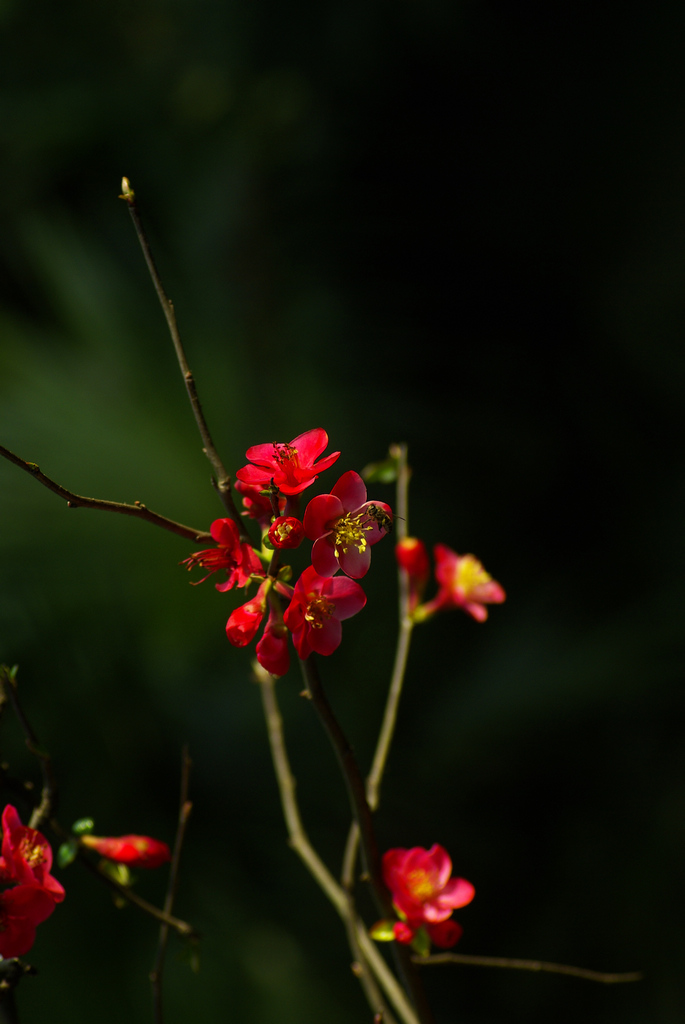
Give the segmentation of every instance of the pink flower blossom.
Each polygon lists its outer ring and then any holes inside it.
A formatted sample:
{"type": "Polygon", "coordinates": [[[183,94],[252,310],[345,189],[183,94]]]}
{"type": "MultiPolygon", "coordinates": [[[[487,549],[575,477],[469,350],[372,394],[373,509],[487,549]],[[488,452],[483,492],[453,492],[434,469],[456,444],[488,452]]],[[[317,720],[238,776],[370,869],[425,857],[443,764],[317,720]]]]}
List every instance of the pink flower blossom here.
{"type": "Polygon", "coordinates": [[[191,555],[182,562],[190,570],[196,566],[207,568],[208,572],[198,583],[203,582],[216,571],[225,570],[228,577],[225,583],[215,584],[217,591],[224,592],[236,586],[240,588],[246,586],[252,575],[264,576],[264,571],[260,559],[249,543],[241,543],[237,525],[231,518],[215,520],[210,527],[210,534],[219,546],[215,548],[202,550],[191,555]]]}
{"type": "Polygon", "coordinates": [[[383,877],[401,920],[392,924],[392,934],[388,935],[388,922],[380,922],[376,927],[379,938],[393,937],[399,942],[408,944],[413,942],[422,927],[434,943],[444,948],[454,945],[462,933],[461,925],[450,920],[453,910],[469,904],[475,895],[475,888],[463,878],[451,878],[452,865],[449,854],[437,843],[428,850],[419,847],[408,849],[397,848],[385,852],[382,863],[383,877]]]}
{"type": "Polygon", "coordinates": [[[415,618],[419,621],[441,610],[460,608],[479,622],[485,621],[488,616],[488,609],[484,606],[489,603],[502,603],[506,597],[505,591],[500,584],[487,573],[480,562],[471,554],[461,556],[445,545],[437,544],[434,548],[436,564],[435,573],[439,586],[438,594],[429,602],[416,608],[415,618]]]}
{"type": "Polygon", "coordinates": [[[123,864],[133,868],[155,868],[171,859],[170,851],[167,844],[151,837],[133,834],[128,834],[117,837],[99,837],[91,835],[84,835],[80,838],[82,844],[97,851],[100,855],[115,862],[123,864]]]}
{"type": "Polygon", "coordinates": [[[301,575],[295,586],[291,602],[284,614],[284,622],[293,635],[293,641],[301,659],[305,659],[314,651],[323,655],[329,655],[340,645],[342,633],[341,621],[352,616],[361,610],[366,603],[366,596],[360,585],[345,577],[332,578],[319,575],[311,565],[301,575]]]}
{"type": "Polygon", "coordinates": [[[248,465],[237,471],[236,475],[237,479],[254,487],[266,487],[272,482],[284,495],[294,495],[300,493],[314,481],[318,475],[333,464],[339,456],[340,452],[333,453],[315,462],[316,458],[323,452],[328,443],[328,436],[322,428],[316,428],[300,434],[289,443],[268,443],[251,446],[246,453],[246,457],[252,465],[248,465]]]}
{"type": "Polygon", "coordinates": [[[340,568],[351,578],[362,578],[369,570],[371,555],[370,548],[385,536],[392,527],[392,511],[386,503],[367,501],[367,490],[361,476],[353,471],[347,471],[337,482],[330,493],[316,496],[309,502],[304,515],[304,530],[307,537],[314,541],[312,552],[312,564],[320,576],[332,577],[340,568]]]}
{"type": "Polygon", "coordinates": [[[50,873],[52,862],[52,849],[43,835],[38,831],[23,825],[15,808],[11,805],[6,805],[2,815],[2,855],[0,859],[0,881],[37,886],[49,894],[54,902],[61,902],[64,898],[65,892],[63,887],[50,873]]]}

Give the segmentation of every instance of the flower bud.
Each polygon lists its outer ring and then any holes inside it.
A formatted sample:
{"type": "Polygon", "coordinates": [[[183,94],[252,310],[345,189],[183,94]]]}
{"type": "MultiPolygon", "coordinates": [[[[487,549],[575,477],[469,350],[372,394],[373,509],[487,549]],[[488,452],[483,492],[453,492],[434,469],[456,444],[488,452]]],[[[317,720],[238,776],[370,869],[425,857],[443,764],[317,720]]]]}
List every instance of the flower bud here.
{"type": "Polygon", "coordinates": [[[85,835],[81,837],[81,844],[97,851],[100,855],[110,860],[135,868],[155,868],[171,859],[170,851],[168,845],[152,837],[130,834],[118,837],[99,837],[91,835],[85,835]]]}
{"type": "Polygon", "coordinates": [[[420,601],[430,574],[430,560],[425,546],[422,541],[414,537],[406,537],[397,542],[395,549],[396,559],[399,567],[407,573],[409,584],[409,609],[412,613],[420,601]]]}
{"type": "Polygon", "coordinates": [[[235,609],[231,614],[226,625],[226,633],[231,644],[237,647],[245,646],[250,643],[256,634],[265,613],[267,601],[267,594],[273,583],[270,579],[261,584],[257,593],[253,599],[235,609]]]}
{"type": "Polygon", "coordinates": [[[280,516],[273,523],[268,532],[268,538],[275,549],[288,549],[298,547],[304,536],[304,530],[302,522],[298,519],[294,517],[284,516],[280,516]]]}

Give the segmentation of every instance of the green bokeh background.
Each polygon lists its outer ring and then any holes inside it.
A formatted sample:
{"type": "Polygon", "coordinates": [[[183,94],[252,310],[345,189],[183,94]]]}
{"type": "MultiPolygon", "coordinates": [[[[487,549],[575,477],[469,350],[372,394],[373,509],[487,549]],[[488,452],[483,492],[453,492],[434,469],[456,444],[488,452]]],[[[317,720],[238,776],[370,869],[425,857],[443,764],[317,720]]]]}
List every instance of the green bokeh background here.
{"type": "MultiPolygon", "coordinates": [[[[646,970],[640,986],[602,988],[575,980],[452,967],[425,975],[440,1024],[574,1023],[677,1024],[683,1020],[682,874],[685,809],[683,657],[683,429],[685,12],[681,5],[462,2],[277,4],[267,0],[145,0],[103,3],[3,0],[0,4],[0,441],[77,493],[135,501],[203,529],[220,513],[161,316],[118,187],[128,174],[138,195],[217,445],[233,470],[249,445],[324,425],[343,472],[382,457],[392,441],[407,441],[413,469],[410,531],[478,555],[509,592],[483,627],[455,613],[418,629],[377,828],[383,847],[443,844],[478,891],[474,904],[456,915],[466,928],[460,951],[563,961],[604,970],[646,970]]],[[[191,745],[193,808],[177,909],[203,932],[200,974],[193,975],[173,942],[167,967],[167,1019],[279,1024],[369,1022],[337,920],[287,845],[248,653],[229,648],[222,629],[236,597],[190,585],[178,563],[193,546],[141,522],[65,506],[5,461],[0,464],[0,662],[19,663],[23,701],[58,770],[62,821],[92,814],[103,833],[139,831],[173,839],[181,744],[191,745]]],[[[69,896],[39,934],[29,958],[41,972],[20,989],[21,1020],[148,1021],[156,928],[133,910],[115,911],[107,892],[73,867],[60,874],[69,896]]],[[[366,611],[345,626],[344,645],[323,665],[326,687],[364,767],[369,763],[392,655],[395,585],[390,544],[375,549],[366,611]]],[[[331,754],[293,671],[278,685],[305,822],[324,858],[337,872],[348,821],[344,791],[331,754]]],[[[8,715],[2,722],[2,757],[20,778],[37,773],[8,715]]],[[[140,877],[140,894],[162,901],[164,877],[140,877]]]]}

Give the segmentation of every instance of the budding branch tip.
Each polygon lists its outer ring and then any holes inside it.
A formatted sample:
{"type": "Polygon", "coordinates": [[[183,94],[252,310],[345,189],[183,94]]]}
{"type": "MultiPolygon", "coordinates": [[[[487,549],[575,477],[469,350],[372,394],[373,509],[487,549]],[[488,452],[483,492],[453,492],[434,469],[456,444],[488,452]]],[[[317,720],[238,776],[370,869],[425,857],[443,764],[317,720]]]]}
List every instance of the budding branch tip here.
{"type": "Polygon", "coordinates": [[[135,194],[131,186],[128,178],[124,176],[122,179],[121,186],[122,192],[119,197],[131,204],[135,201],[135,194]]]}

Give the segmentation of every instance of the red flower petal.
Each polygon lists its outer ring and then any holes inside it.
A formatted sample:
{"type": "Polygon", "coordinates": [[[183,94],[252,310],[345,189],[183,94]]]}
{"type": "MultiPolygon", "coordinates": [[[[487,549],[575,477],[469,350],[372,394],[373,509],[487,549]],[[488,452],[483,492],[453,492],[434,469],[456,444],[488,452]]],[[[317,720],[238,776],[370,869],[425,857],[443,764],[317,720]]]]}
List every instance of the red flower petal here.
{"type": "Polygon", "coordinates": [[[354,471],[349,471],[342,475],[332,489],[331,493],[340,499],[345,511],[351,512],[359,508],[367,501],[367,490],[363,480],[359,474],[354,471]]]}

